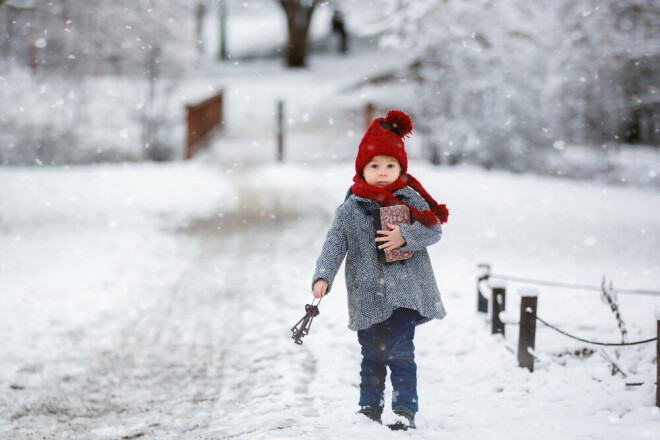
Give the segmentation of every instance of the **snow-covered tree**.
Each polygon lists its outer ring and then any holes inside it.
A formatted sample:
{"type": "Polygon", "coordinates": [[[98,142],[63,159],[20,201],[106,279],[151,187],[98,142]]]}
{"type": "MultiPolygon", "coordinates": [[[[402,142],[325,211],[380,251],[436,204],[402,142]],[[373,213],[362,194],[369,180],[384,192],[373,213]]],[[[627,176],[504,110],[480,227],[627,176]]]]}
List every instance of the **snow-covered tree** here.
{"type": "Polygon", "coordinates": [[[0,8],[0,78],[5,83],[0,89],[0,164],[52,164],[145,157],[162,160],[171,156],[176,141],[170,133],[180,116],[171,109],[175,104],[172,99],[178,75],[190,67],[195,59],[194,5],[184,0],[116,0],[112,2],[61,0],[7,0],[0,8]],[[113,114],[99,127],[100,116],[106,109],[97,107],[98,100],[91,97],[103,80],[89,80],[93,75],[108,75],[108,106],[113,114]],[[28,65],[34,74],[26,72],[28,65]]]}
{"type": "Polygon", "coordinates": [[[436,161],[474,160],[488,166],[504,165],[510,168],[526,168],[540,149],[551,150],[558,140],[588,142],[616,141],[640,94],[644,96],[643,102],[659,101],[651,78],[660,76],[657,60],[660,53],[660,4],[653,0],[539,0],[532,2],[521,0],[390,0],[385,21],[401,41],[403,50],[412,55],[420,90],[418,126],[424,133],[429,150],[436,161]]]}
{"type": "Polygon", "coordinates": [[[660,2],[652,0],[615,0],[593,1],[564,1],[558,11],[561,25],[561,31],[552,58],[553,86],[548,91],[552,96],[559,111],[554,121],[556,131],[571,139],[581,142],[607,142],[614,141],[660,143],[660,35],[660,2]]]}
{"type": "Polygon", "coordinates": [[[543,106],[543,96],[539,93],[547,79],[547,52],[550,22],[541,7],[517,0],[498,2],[489,0],[441,1],[404,1],[390,2],[391,11],[388,15],[398,34],[404,38],[404,49],[416,57],[420,90],[418,126],[426,135],[427,144],[436,161],[460,161],[471,157],[487,165],[526,159],[525,152],[530,146],[544,142],[547,137],[544,123],[537,110],[543,106]]]}
{"type": "Polygon", "coordinates": [[[161,70],[165,73],[176,73],[190,64],[194,58],[195,51],[194,36],[194,5],[184,0],[116,0],[109,2],[94,0],[79,2],[72,0],[54,0],[47,2],[32,0],[7,0],[0,8],[1,53],[12,62],[20,65],[31,64],[33,70],[57,71],[61,73],[81,72],[85,74],[142,72],[149,63],[150,52],[157,46],[161,54],[159,61],[161,70]]]}

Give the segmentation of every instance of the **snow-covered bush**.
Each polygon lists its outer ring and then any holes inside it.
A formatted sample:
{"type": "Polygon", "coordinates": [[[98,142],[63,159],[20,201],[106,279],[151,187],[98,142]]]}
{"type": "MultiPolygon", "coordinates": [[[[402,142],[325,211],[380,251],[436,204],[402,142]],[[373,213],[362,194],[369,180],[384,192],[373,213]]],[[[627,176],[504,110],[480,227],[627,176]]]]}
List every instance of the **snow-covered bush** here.
{"type": "Polygon", "coordinates": [[[146,0],[142,1],[117,0],[112,2],[59,0],[44,2],[29,0],[10,0],[0,5],[0,164],[55,164],[148,159],[163,160],[173,157],[173,148],[181,143],[171,132],[181,119],[180,111],[172,111],[171,98],[179,77],[192,67],[196,54],[193,27],[194,23],[193,4],[185,1],[146,0]]]}
{"type": "Polygon", "coordinates": [[[157,45],[161,52],[159,59],[160,70],[171,74],[181,71],[193,61],[195,53],[193,3],[182,0],[114,0],[110,2],[99,0],[89,0],[82,2],[71,0],[54,0],[46,2],[34,0],[7,0],[0,8],[0,53],[7,64],[32,65],[34,69],[55,72],[61,75],[90,74],[143,74],[148,64],[150,50],[157,45]]]}
{"type": "Polygon", "coordinates": [[[558,110],[553,121],[554,131],[573,141],[588,143],[624,142],[660,144],[660,48],[660,3],[652,0],[615,0],[595,1],[581,0],[577,1],[563,1],[557,11],[559,32],[550,58],[552,62],[550,70],[554,78],[546,92],[558,110]],[[651,121],[655,121],[654,126],[650,126],[651,121]]]}
{"type": "MultiPolygon", "coordinates": [[[[552,148],[559,141],[592,143],[619,142],[624,134],[641,96],[648,102],[660,102],[652,77],[660,75],[660,4],[649,0],[606,1],[576,0],[540,0],[533,2],[522,0],[392,0],[387,3],[390,9],[385,19],[393,33],[402,40],[401,48],[415,57],[414,68],[420,91],[417,125],[425,135],[429,153],[436,162],[474,161],[486,166],[527,169],[543,162],[557,150],[552,148]]],[[[649,142],[660,141],[657,127],[646,131],[649,142]]]]}

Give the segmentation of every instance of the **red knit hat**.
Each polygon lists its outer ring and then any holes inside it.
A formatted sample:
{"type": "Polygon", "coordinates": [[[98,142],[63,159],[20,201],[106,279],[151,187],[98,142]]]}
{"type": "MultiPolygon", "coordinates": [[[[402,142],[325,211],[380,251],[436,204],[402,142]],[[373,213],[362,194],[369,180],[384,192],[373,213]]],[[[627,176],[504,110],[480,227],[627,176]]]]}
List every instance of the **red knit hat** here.
{"type": "Polygon", "coordinates": [[[402,111],[394,110],[390,110],[385,118],[378,118],[373,121],[360,142],[355,165],[357,174],[361,175],[364,168],[375,156],[382,155],[393,157],[397,159],[401,167],[402,174],[407,173],[407,155],[404,146],[403,138],[410,134],[413,127],[411,118],[402,111]]]}

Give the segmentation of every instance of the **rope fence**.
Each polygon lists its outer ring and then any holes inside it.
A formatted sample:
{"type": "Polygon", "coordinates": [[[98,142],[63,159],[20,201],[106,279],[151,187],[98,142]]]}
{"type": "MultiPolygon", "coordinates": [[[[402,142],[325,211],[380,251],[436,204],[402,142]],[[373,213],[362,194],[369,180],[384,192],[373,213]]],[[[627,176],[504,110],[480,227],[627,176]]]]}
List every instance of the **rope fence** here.
{"type": "Polygon", "coordinates": [[[536,315],[535,319],[543,324],[559,333],[576,340],[590,344],[602,346],[630,346],[639,345],[652,342],[657,340],[658,338],[656,337],[644,340],[634,342],[612,343],[607,343],[592,341],[578,337],[562,330],[550,324],[544,320],[537,316],[536,315]]]}
{"type": "MultiPolygon", "coordinates": [[[[601,286],[596,286],[550,281],[506,275],[496,274],[489,274],[487,279],[496,279],[506,281],[510,281],[522,283],[549,286],[563,288],[567,288],[579,290],[598,291],[602,291],[603,287],[601,286]]],[[[614,293],[631,294],[656,296],[660,296],[660,291],[613,288],[608,288],[608,290],[614,293]]]]}
{"type": "MultiPolygon", "coordinates": [[[[610,286],[606,288],[604,280],[601,287],[550,281],[490,273],[490,264],[479,264],[477,270],[477,311],[486,314],[490,311],[491,315],[491,333],[505,335],[505,324],[517,325],[519,330],[518,347],[517,353],[519,366],[533,372],[536,358],[534,354],[535,347],[536,325],[537,321],[549,328],[569,338],[585,343],[599,346],[622,347],[633,346],[656,342],[656,361],[657,366],[656,389],[656,405],[660,408],[660,389],[657,385],[660,381],[660,315],[660,311],[656,313],[657,337],[631,342],[623,342],[617,343],[593,341],[569,333],[539,317],[537,313],[538,305],[538,291],[536,287],[520,287],[519,292],[521,298],[520,309],[520,318],[518,322],[506,322],[501,319],[506,307],[506,281],[510,281],[527,284],[586,290],[595,290],[600,291],[604,294],[613,293],[660,296],[660,291],[614,288],[610,286]],[[490,301],[484,294],[482,290],[485,285],[490,291],[490,301]]],[[[625,336],[625,331],[621,333],[625,336]]]]}

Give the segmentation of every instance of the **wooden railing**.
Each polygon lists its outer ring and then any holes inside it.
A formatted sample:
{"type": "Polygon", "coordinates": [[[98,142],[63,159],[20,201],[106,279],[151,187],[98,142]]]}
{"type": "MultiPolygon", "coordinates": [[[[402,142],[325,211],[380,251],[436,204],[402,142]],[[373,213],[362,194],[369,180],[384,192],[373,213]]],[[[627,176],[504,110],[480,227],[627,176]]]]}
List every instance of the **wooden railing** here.
{"type": "Polygon", "coordinates": [[[200,103],[186,106],[186,117],[187,133],[184,158],[188,159],[192,158],[202,147],[203,141],[207,141],[209,137],[222,128],[223,122],[223,92],[221,91],[213,97],[207,99],[200,103]]]}

